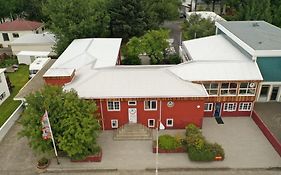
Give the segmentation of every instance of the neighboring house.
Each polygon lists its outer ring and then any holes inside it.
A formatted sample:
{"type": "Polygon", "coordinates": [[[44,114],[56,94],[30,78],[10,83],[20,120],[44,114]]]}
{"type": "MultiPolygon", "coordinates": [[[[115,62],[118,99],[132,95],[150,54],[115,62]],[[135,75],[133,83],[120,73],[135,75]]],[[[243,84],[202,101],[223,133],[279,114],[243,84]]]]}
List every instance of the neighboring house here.
{"type": "Polygon", "coordinates": [[[0,106],[10,95],[10,93],[8,85],[6,80],[5,73],[4,74],[5,69],[0,69],[0,106]]]}
{"type": "Polygon", "coordinates": [[[53,49],[53,48],[56,43],[56,39],[54,34],[49,33],[45,32],[45,33],[38,34],[32,33],[24,35],[16,39],[12,42],[10,43],[12,50],[13,55],[18,55],[19,52],[24,51],[32,51],[45,52],[49,52],[50,54],[50,56],[52,56],[56,55],[53,49]]]}
{"type": "Polygon", "coordinates": [[[26,34],[35,33],[42,33],[44,29],[44,27],[43,23],[34,21],[30,21],[22,19],[16,19],[16,20],[9,22],[5,22],[1,24],[0,25],[0,47],[9,47],[12,41],[14,41],[14,39],[18,38],[26,34]]]}
{"type": "Polygon", "coordinates": [[[16,55],[17,57],[19,65],[20,64],[24,64],[29,65],[35,60],[38,58],[47,58],[50,54],[50,52],[46,52],[32,51],[21,51],[16,55]]]}
{"type": "Polygon", "coordinates": [[[210,19],[212,21],[226,21],[225,19],[213,12],[207,11],[198,11],[196,12],[190,12],[186,13],[186,19],[188,20],[191,15],[200,15],[200,17],[206,19],[210,19]]]}
{"type": "Polygon", "coordinates": [[[281,29],[264,21],[233,21],[225,22],[221,21],[216,23],[218,35],[223,35],[237,48],[246,55],[257,64],[263,77],[263,81],[260,85],[257,92],[257,101],[266,102],[270,101],[279,102],[281,101],[281,29]]]}

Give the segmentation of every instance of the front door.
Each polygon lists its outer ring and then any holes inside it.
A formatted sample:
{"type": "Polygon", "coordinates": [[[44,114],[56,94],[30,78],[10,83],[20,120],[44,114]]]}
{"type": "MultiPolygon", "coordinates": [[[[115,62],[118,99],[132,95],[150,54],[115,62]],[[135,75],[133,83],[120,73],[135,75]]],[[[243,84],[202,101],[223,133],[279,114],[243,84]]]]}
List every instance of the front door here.
{"type": "Polygon", "coordinates": [[[137,123],[137,108],[128,108],[128,117],[129,123],[137,123]]]}
{"type": "Polygon", "coordinates": [[[220,117],[221,113],[221,103],[215,103],[214,117],[220,117]]]}

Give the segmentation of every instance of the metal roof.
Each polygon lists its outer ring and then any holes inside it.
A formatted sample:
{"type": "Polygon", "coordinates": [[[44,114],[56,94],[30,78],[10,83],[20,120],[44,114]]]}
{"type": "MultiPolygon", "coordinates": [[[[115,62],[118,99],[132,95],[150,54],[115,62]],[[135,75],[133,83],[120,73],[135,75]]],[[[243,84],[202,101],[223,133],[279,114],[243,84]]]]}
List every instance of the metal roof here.
{"type": "Polygon", "coordinates": [[[273,81],[281,81],[281,57],[269,57],[265,58],[259,58],[257,59],[257,63],[261,72],[262,75],[264,79],[264,81],[270,82],[273,81]]]}
{"type": "Polygon", "coordinates": [[[21,45],[38,44],[50,44],[54,45],[56,43],[56,39],[54,34],[46,33],[42,33],[44,34],[26,34],[16,39],[12,42],[11,41],[11,45],[21,45]]]}
{"type": "Polygon", "coordinates": [[[17,54],[15,55],[19,56],[17,55],[23,56],[21,55],[28,56],[38,56],[47,57],[50,53],[51,52],[36,51],[21,51],[17,54]]]}
{"type": "Polygon", "coordinates": [[[275,26],[264,21],[219,21],[215,24],[219,29],[223,29],[224,28],[233,34],[253,49],[256,50],[281,50],[281,29],[275,26]]]}

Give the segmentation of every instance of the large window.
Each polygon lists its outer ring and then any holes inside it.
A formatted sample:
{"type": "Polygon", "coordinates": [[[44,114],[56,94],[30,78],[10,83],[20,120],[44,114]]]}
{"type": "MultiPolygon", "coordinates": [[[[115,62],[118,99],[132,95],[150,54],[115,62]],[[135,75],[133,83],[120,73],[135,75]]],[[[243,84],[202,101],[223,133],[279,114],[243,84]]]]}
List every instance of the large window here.
{"type": "Polygon", "coordinates": [[[243,102],[239,104],[239,111],[251,111],[252,105],[252,103],[250,102],[243,102]]]}
{"type": "Polygon", "coordinates": [[[203,84],[206,90],[209,95],[218,95],[218,90],[219,86],[218,83],[205,83],[203,84]]]}
{"type": "Polygon", "coordinates": [[[244,83],[240,83],[239,94],[240,95],[255,95],[256,87],[256,83],[253,83],[248,82],[244,83]]]}
{"type": "Polygon", "coordinates": [[[120,111],[120,101],[108,101],[107,103],[107,107],[108,111],[120,111]]]}
{"type": "Polygon", "coordinates": [[[237,93],[237,83],[222,83],[221,85],[220,94],[223,95],[236,95],[237,93]]]}
{"type": "Polygon", "coordinates": [[[204,106],[204,111],[213,111],[213,103],[205,103],[204,106]]]}
{"type": "Polygon", "coordinates": [[[157,110],[157,101],[155,100],[146,100],[148,101],[144,101],[144,109],[147,110],[157,110]]]}
{"type": "Polygon", "coordinates": [[[237,103],[224,103],[224,107],[223,110],[226,111],[231,112],[232,111],[236,111],[237,103]]]}
{"type": "Polygon", "coordinates": [[[9,38],[8,33],[2,33],[3,39],[5,41],[9,41],[9,38]]]}

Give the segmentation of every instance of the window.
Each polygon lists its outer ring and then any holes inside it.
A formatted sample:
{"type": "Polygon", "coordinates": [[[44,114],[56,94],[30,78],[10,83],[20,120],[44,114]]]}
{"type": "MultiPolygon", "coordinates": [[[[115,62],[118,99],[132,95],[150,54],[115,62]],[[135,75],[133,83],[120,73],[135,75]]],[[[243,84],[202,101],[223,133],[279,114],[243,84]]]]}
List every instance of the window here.
{"type": "Polygon", "coordinates": [[[167,119],[166,122],[166,126],[169,127],[173,127],[173,119],[169,118],[171,119],[167,119]]]}
{"type": "Polygon", "coordinates": [[[237,93],[237,83],[222,83],[221,85],[220,94],[223,95],[236,95],[237,93]]]}
{"type": "Polygon", "coordinates": [[[144,101],[144,109],[147,110],[157,110],[157,101],[155,100],[147,100],[149,101],[144,101]]]}
{"type": "Polygon", "coordinates": [[[13,38],[18,38],[20,36],[18,35],[20,34],[16,33],[11,34],[13,35],[13,38]]]}
{"type": "Polygon", "coordinates": [[[0,100],[2,100],[6,97],[6,93],[4,91],[0,96],[0,100]]]}
{"type": "Polygon", "coordinates": [[[108,111],[120,111],[120,101],[108,101],[107,103],[107,107],[108,111]]]}
{"type": "Polygon", "coordinates": [[[128,101],[128,106],[136,106],[137,104],[137,102],[135,101],[128,101]]]}
{"type": "Polygon", "coordinates": [[[117,119],[113,119],[112,121],[111,119],[111,127],[114,128],[118,128],[118,120],[117,119]]]}
{"type": "Polygon", "coordinates": [[[204,111],[213,111],[213,103],[205,103],[204,107],[204,111]]]}
{"type": "Polygon", "coordinates": [[[228,112],[235,111],[236,111],[237,103],[224,103],[224,107],[223,110],[226,111],[230,111],[228,112]]]}
{"type": "Polygon", "coordinates": [[[9,41],[9,38],[8,33],[2,33],[3,39],[5,41],[9,41]]]}
{"type": "Polygon", "coordinates": [[[252,103],[250,102],[243,102],[239,104],[239,111],[251,111],[252,105],[252,103]]]}
{"type": "Polygon", "coordinates": [[[209,95],[218,95],[218,87],[219,87],[218,83],[205,83],[203,84],[206,90],[209,95]]]}
{"type": "Polygon", "coordinates": [[[255,95],[256,87],[256,83],[247,82],[245,83],[240,83],[239,94],[240,95],[255,95]]]}
{"type": "Polygon", "coordinates": [[[155,119],[148,119],[148,127],[154,127],[155,125],[155,119]]]}

